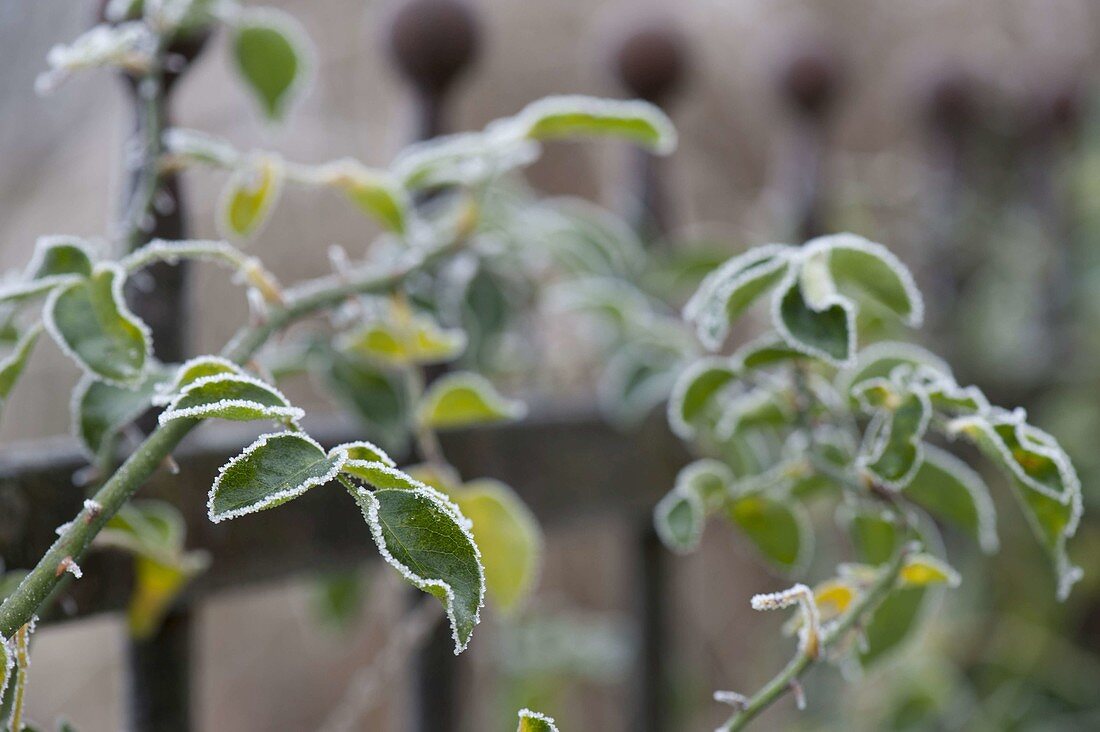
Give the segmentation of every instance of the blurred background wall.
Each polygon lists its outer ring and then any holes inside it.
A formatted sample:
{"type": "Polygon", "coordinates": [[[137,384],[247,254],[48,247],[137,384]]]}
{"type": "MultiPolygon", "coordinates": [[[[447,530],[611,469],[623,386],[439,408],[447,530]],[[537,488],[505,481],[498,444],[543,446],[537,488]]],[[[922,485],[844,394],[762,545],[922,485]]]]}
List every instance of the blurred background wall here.
{"type": "MultiPolygon", "coordinates": [[[[1071,144],[1049,164],[1059,200],[1078,213],[1072,236],[1080,238],[1088,210],[1087,186],[1089,90],[1100,58],[1100,4],[1086,0],[930,0],[916,4],[875,0],[686,0],[677,3],[479,0],[484,44],[478,65],[457,90],[451,117],[455,129],[475,128],[547,93],[621,94],[608,68],[613,39],[650,17],[671,18],[683,33],[691,65],[672,111],[682,143],[667,167],[680,239],[727,246],[729,253],[791,235],[784,184],[799,130],[777,82],[786,59],[807,45],[822,44],[838,52],[839,82],[824,161],[829,229],[850,229],[891,246],[916,268],[923,288],[934,287],[940,262],[928,255],[935,223],[935,176],[943,158],[928,115],[930,96],[947,73],[973,80],[972,101],[984,130],[974,169],[957,194],[979,211],[967,255],[996,270],[985,301],[939,315],[953,329],[963,377],[994,382],[1023,367],[1028,384],[1009,384],[1037,404],[1076,404],[1077,409],[1048,408],[1068,424],[1071,455],[1088,469],[1095,461],[1096,392],[1090,383],[1059,391],[1065,376],[1043,353],[1044,324],[1021,314],[1002,334],[957,337],[989,312],[1008,312],[1047,275],[1051,247],[1063,246],[1027,194],[1027,130],[1064,90],[1075,122],[1071,144]],[[991,179],[1014,181],[1006,194],[991,179]]],[[[106,73],[80,77],[46,99],[34,95],[34,81],[52,44],[71,39],[91,23],[92,3],[67,0],[7,0],[0,13],[0,269],[22,267],[40,233],[103,234],[116,211],[128,109],[119,82],[106,73]]],[[[276,0],[301,21],[316,44],[316,83],[281,127],[265,127],[234,89],[220,37],[183,82],[176,97],[176,123],[220,135],[239,145],[271,147],[305,163],[352,155],[384,165],[412,135],[411,99],[388,62],[383,31],[390,5],[370,0],[276,0]]],[[[202,729],[316,729],[351,671],[370,659],[402,600],[382,576],[373,577],[363,621],[340,634],[317,625],[310,579],[218,599],[202,609],[198,687],[202,729]]],[[[531,631],[587,639],[537,688],[553,699],[562,730],[625,729],[621,680],[631,652],[626,572],[628,526],[580,522],[552,528],[538,606],[547,622],[531,631]]],[[[773,584],[733,538],[714,530],[700,554],[678,562],[678,674],[684,729],[708,729],[723,715],[708,699],[713,688],[753,688],[787,652],[773,640],[777,623],[747,616],[747,596],[773,584]]],[[[120,727],[122,628],[112,619],[44,630],[36,654],[30,708],[43,720],[64,712],[85,731],[120,727]]],[[[287,282],[327,270],[323,251],[332,242],[360,252],[373,237],[361,218],[335,198],[299,189],[286,196],[254,249],[287,282]]],[[[1056,642],[1072,649],[1074,667],[1096,680],[1097,632],[1086,630],[1098,584],[1092,579],[1065,609],[1030,601],[1020,628],[983,628],[1018,640],[1006,677],[1030,679],[1056,642]],[[1060,640],[1033,629],[1050,626],[1068,637],[1060,640]]],[[[77,377],[76,370],[50,345],[37,350],[25,379],[4,409],[0,442],[62,434],[68,430],[68,400],[59,397],[77,377]]],[[[606,146],[554,147],[531,173],[531,184],[548,193],[577,195],[620,208],[628,151],[606,146]]],[[[194,290],[196,353],[215,351],[247,315],[244,303],[217,272],[199,270],[194,290]]],[[[490,623],[473,647],[479,673],[470,682],[487,704],[468,729],[497,729],[496,704],[510,701],[515,689],[487,669],[499,667],[524,637],[490,623]]],[[[970,589],[950,600],[959,623],[941,628],[931,647],[947,647],[981,611],[998,582],[987,578],[1015,556],[964,567],[970,589]]],[[[186,178],[194,237],[214,237],[214,208],[220,180],[199,170],[186,178]]],[[[364,729],[402,729],[399,695],[365,722],[364,729]]],[[[1063,678],[1064,693],[1089,708],[1078,678],[1063,678]]],[[[1093,530],[1085,529],[1077,551],[1100,547],[1093,530]]],[[[294,398],[308,408],[325,408],[305,390],[294,398]]],[[[824,693],[836,680],[813,681],[810,691],[824,693]]],[[[1078,717],[1052,729],[1090,728],[1078,717]]],[[[1091,321],[1085,311],[1070,326],[1085,330],[1091,321]]],[[[1003,591],[1026,589],[1026,577],[1003,591]]]]}

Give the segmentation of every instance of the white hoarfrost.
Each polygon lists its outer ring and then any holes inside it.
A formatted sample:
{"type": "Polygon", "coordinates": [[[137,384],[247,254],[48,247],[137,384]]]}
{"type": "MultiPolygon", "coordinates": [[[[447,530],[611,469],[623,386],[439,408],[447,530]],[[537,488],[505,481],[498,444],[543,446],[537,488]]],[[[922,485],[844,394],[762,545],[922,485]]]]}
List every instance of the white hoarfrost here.
{"type": "Polygon", "coordinates": [[[522,708],[518,713],[521,725],[524,719],[536,720],[544,723],[548,726],[549,732],[559,732],[555,720],[547,715],[526,708],[522,708]]]}
{"type": "Polygon", "coordinates": [[[175,419],[216,417],[219,412],[228,409],[246,409],[258,412],[261,418],[268,418],[295,423],[304,416],[304,410],[290,405],[288,399],[276,388],[254,377],[238,373],[223,373],[201,377],[190,383],[177,395],[171,400],[166,408],[158,417],[159,424],[163,425],[175,419]],[[190,395],[209,385],[228,382],[247,384],[265,390],[282,402],[282,405],[274,406],[247,399],[222,399],[212,402],[180,408],[179,404],[190,395]]]}
{"type": "Polygon", "coordinates": [[[335,455],[331,468],[324,474],[310,478],[297,485],[269,495],[253,504],[221,513],[215,513],[213,505],[215,496],[227,471],[233,466],[246,459],[258,450],[268,444],[271,439],[291,435],[298,437],[316,446],[320,457],[327,457],[321,445],[304,433],[296,432],[280,432],[261,435],[241,453],[222,466],[214,480],[209,493],[207,505],[209,519],[215,523],[260,511],[270,506],[299,496],[313,486],[327,483],[338,475],[346,457],[343,453],[335,455]]]}
{"type": "MultiPolygon", "coordinates": [[[[443,580],[423,577],[394,558],[387,547],[379,516],[380,503],[373,493],[365,488],[358,487],[358,495],[367,500],[366,520],[381,555],[385,561],[396,569],[408,581],[419,589],[438,588],[445,594],[444,608],[451,626],[455,655],[459,655],[468,646],[469,638],[464,642],[459,636],[455,608],[455,594],[450,584],[443,580]]],[[[480,551],[469,528],[469,520],[455,522],[473,550],[478,570],[478,606],[473,619],[474,627],[480,622],[480,611],[483,606],[486,589],[483,564],[480,551]]],[[[453,502],[441,500],[441,493],[426,486],[412,490],[426,497],[449,515],[453,515],[457,508],[453,502]]]]}
{"type": "Polygon", "coordinates": [[[820,636],[821,625],[819,612],[813,592],[806,584],[798,583],[788,589],[774,593],[760,594],[754,595],[751,599],[751,605],[754,610],[760,611],[782,609],[797,604],[803,621],[799,629],[799,647],[801,651],[806,651],[809,643],[816,641],[820,636]]]}

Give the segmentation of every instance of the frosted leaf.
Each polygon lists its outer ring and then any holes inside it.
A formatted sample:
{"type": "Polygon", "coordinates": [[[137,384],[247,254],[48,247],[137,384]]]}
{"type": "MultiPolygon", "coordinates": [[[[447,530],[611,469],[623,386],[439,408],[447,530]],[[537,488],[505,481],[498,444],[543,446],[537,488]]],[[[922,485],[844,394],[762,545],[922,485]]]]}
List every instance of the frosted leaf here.
{"type": "Polygon", "coordinates": [[[392,305],[376,318],[370,318],[361,326],[341,336],[337,346],[346,353],[383,365],[403,367],[411,365],[427,365],[449,362],[460,356],[467,346],[467,335],[461,330],[442,327],[434,318],[422,313],[415,313],[406,306],[392,305]]]}
{"type": "Polygon", "coordinates": [[[150,65],[156,42],[154,35],[143,22],[134,21],[113,25],[101,24],[82,34],[69,44],[58,44],[49,50],[46,61],[52,69],[36,78],[36,91],[42,94],[51,92],[74,71],[98,67],[111,66],[139,73],[144,72],[150,65]]]}
{"type": "Polygon", "coordinates": [[[387,171],[369,168],[351,157],[327,163],[315,170],[314,175],[319,183],[331,186],[341,191],[358,207],[386,229],[401,234],[406,232],[408,219],[411,215],[412,205],[409,195],[394,176],[387,171]]]}
{"type": "Polygon", "coordinates": [[[292,424],[304,416],[303,410],[292,406],[280,391],[258,379],[241,374],[221,373],[199,378],[184,387],[159,416],[158,421],[162,425],[176,419],[195,419],[218,418],[237,421],[248,421],[266,419],[292,424]]]}
{"type": "MultiPolygon", "coordinates": [[[[742,494],[730,500],[726,507],[727,517],[752,543],[759,554],[778,570],[790,574],[796,573],[806,566],[813,554],[814,536],[808,514],[802,503],[786,495],[774,496],[759,489],[742,494]]],[[[787,479],[776,484],[781,488],[791,482],[787,479]]],[[[775,491],[781,494],[787,491],[775,491]]]]}
{"type": "Polygon", "coordinates": [[[208,500],[208,516],[215,523],[280,505],[300,495],[312,487],[326,483],[337,476],[346,458],[343,452],[329,457],[316,442],[304,434],[286,432],[263,435],[221,468],[211,488],[208,500]]]}
{"type": "Polygon", "coordinates": [[[686,554],[696,549],[702,536],[706,514],[704,502],[696,492],[674,488],[657,503],[654,509],[654,526],[658,536],[668,549],[680,554],[686,554]]]}
{"type": "Polygon", "coordinates": [[[229,238],[244,239],[256,235],[267,221],[280,195],[285,175],[285,165],[281,158],[273,154],[255,154],[240,164],[227,182],[220,196],[218,225],[221,232],[229,238]]]}
{"type": "Polygon", "coordinates": [[[13,675],[15,656],[12,639],[6,639],[0,636],[0,698],[2,698],[13,675]]]}
{"type": "Polygon", "coordinates": [[[518,723],[517,732],[559,732],[554,719],[544,714],[525,708],[518,711],[518,723]]]}
{"type": "Polygon", "coordinates": [[[661,155],[669,154],[675,149],[677,142],[676,130],[669,118],[655,105],[639,100],[618,100],[576,95],[547,97],[529,104],[514,117],[497,123],[501,125],[514,125],[522,136],[538,140],[595,136],[610,136],[638,143],[661,155]]]}
{"type": "Polygon", "coordinates": [[[883,341],[869,345],[861,350],[852,364],[837,375],[837,385],[841,392],[846,393],[850,392],[854,386],[865,380],[877,377],[887,378],[894,372],[897,366],[905,364],[911,365],[916,371],[929,375],[937,374],[953,383],[954,379],[950,366],[941,358],[923,347],[905,342],[883,341]]]}
{"type": "Polygon", "coordinates": [[[4,404],[14,388],[16,382],[23,371],[34,346],[42,330],[41,326],[36,324],[21,335],[10,352],[0,362],[0,407],[4,404]]]}
{"type": "Polygon", "coordinates": [[[872,301],[896,314],[910,327],[919,327],[923,320],[924,305],[922,297],[908,268],[884,246],[850,233],[843,233],[813,239],[803,246],[803,255],[810,261],[820,261],[832,284],[847,296],[863,301],[872,301]]]}
{"type": "Polygon", "coordinates": [[[245,375],[243,370],[236,364],[222,357],[206,355],[190,359],[179,366],[171,380],[157,388],[157,393],[153,403],[162,406],[166,405],[186,387],[201,378],[222,374],[230,374],[245,375]]]}
{"type": "Polygon", "coordinates": [[[313,59],[312,44],[300,23],[289,14],[270,8],[250,8],[236,14],[231,47],[236,69],[269,121],[279,121],[283,119],[292,103],[301,96],[312,73],[313,59]]]}
{"type": "Polygon", "coordinates": [[[447,135],[410,146],[400,153],[390,167],[405,188],[412,190],[455,185],[471,186],[488,181],[514,169],[525,166],[537,159],[541,149],[536,142],[512,135],[504,136],[487,130],[486,132],[470,132],[447,135]]]}
{"type": "Polygon", "coordinates": [[[792,248],[787,245],[771,244],[753,248],[731,259],[708,275],[685,306],[683,312],[685,319],[695,324],[699,339],[709,350],[717,350],[728,335],[731,323],[745,313],[751,305],[781,281],[791,267],[792,248]]]}
{"type": "Polygon", "coordinates": [[[110,383],[125,386],[133,386],[144,377],[152,346],[150,333],[146,325],[128,309],[123,292],[126,273],[116,264],[98,264],[89,278],[56,288],[47,300],[43,315],[46,328],[59,347],[86,372],[110,383]]]}
{"type": "Polygon", "coordinates": [[[792,348],[830,363],[843,366],[851,362],[856,352],[856,307],[850,299],[833,291],[826,292],[820,289],[815,295],[816,300],[811,302],[806,299],[797,270],[792,270],[775,290],[772,301],[772,322],[778,333],[792,348]]]}
{"type": "Polygon", "coordinates": [[[977,541],[983,552],[990,553],[997,551],[999,543],[996,528],[996,514],[988,487],[980,475],[959,458],[935,446],[926,444],[923,448],[924,459],[920,467],[903,491],[905,497],[938,519],[965,532],[977,541]]]}
{"type": "Polygon", "coordinates": [[[881,379],[869,379],[856,388],[857,397],[866,402],[868,393],[877,387],[885,392],[885,403],[873,405],[874,417],[867,428],[857,461],[857,466],[873,476],[876,481],[893,490],[900,490],[910,482],[921,466],[924,454],[923,439],[932,417],[932,407],[928,396],[922,387],[911,383],[908,392],[894,392],[894,384],[881,379]]]}
{"type": "Polygon", "coordinates": [[[480,375],[470,372],[458,372],[440,377],[430,385],[418,408],[417,417],[422,426],[435,429],[445,429],[521,419],[526,413],[526,406],[521,402],[503,397],[487,379],[480,375]]]}
{"type": "Polygon", "coordinates": [[[101,381],[86,374],[75,387],[72,395],[70,413],[72,433],[77,437],[86,456],[91,460],[102,454],[103,450],[113,446],[115,436],[153,405],[158,385],[168,377],[165,369],[158,364],[152,364],[148,370],[144,379],[134,387],[124,387],[101,381]]]}
{"type": "Polygon", "coordinates": [[[331,457],[338,452],[342,452],[346,455],[347,461],[374,462],[380,463],[389,467],[396,467],[395,461],[379,447],[368,441],[363,440],[338,444],[329,453],[331,457]]]}
{"type": "Polygon", "coordinates": [[[683,370],[675,382],[667,405],[668,419],[672,431],[682,439],[690,439],[695,435],[699,422],[709,414],[713,423],[719,414],[720,396],[740,373],[737,364],[730,359],[716,357],[698,360],[683,370]]]}
{"type": "Polygon", "coordinates": [[[452,508],[441,502],[436,493],[426,490],[380,489],[372,492],[360,487],[351,492],[362,511],[382,557],[413,585],[442,601],[451,626],[456,656],[467,647],[474,628],[479,621],[485,594],[485,578],[479,549],[468,529],[456,519],[452,508]]]}
{"type": "Polygon", "coordinates": [[[941,584],[951,588],[958,587],[961,582],[961,578],[957,571],[946,563],[933,555],[924,553],[909,555],[900,570],[899,579],[900,586],[914,586],[918,587],[941,584]]]}
{"type": "Polygon", "coordinates": [[[224,168],[235,167],[241,159],[241,153],[226,140],[201,131],[184,128],[170,128],[163,133],[163,143],[168,154],[182,158],[198,161],[224,168]]]}

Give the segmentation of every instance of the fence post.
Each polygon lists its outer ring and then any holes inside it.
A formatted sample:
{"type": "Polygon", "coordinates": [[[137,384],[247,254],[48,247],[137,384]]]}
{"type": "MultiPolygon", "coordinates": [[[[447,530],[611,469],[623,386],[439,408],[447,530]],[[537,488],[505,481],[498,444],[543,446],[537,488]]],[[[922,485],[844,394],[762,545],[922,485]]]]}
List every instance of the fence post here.
{"type": "Polygon", "coordinates": [[[840,61],[834,50],[819,40],[803,39],[793,50],[780,70],[780,91],[795,113],[796,129],[783,176],[783,184],[790,187],[786,192],[792,207],[790,212],[794,235],[800,243],[822,234],[827,230],[824,190],[824,161],[828,126],[841,81],[840,61]]]}
{"type": "MultiPolygon", "coordinates": [[[[168,612],[161,626],[148,638],[127,637],[127,727],[133,732],[185,732],[191,728],[191,671],[192,611],[184,602],[178,602],[168,612]]],[[[156,358],[165,363],[179,362],[187,358],[188,318],[187,295],[188,268],[184,262],[174,266],[157,262],[127,283],[126,294],[129,306],[150,328],[156,358]]],[[[162,130],[169,126],[171,94],[180,77],[201,51],[207,39],[207,32],[199,30],[172,43],[166,55],[183,63],[165,70],[155,103],[154,120],[146,115],[147,93],[133,76],[123,75],[135,116],[135,129],[127,147],[128,183],[124,191],[122,210],[124,216],[142,184],[142,170],[129,167],[130,152],[147,163],[148,152],[142,149],[148,124],[162,130]]],[[[178,176],[173,172],[157,177],[151,215],[135,232],[126,232],[130,239],[122,244],[134,249],[154,238],[186,239],[186,216],[178,176]]],[[[138,420],[138,427],[147,433],[156,427],[155,415],[148,413],[138,420]]]]}
{"type": "MultiPolygon", "coordinates": [[[[673,729],[671,694],[671,645],[669,641],[672,559],[654,530],[651,513],[647,511],[638,520],[634,550],[637,626],[639,637],[639,655],[632,697],[632,730],[639,732],[666,732],[673,729]]],[[[636,26],[621,38],[613,56],[614,70],[619,82],[629,94],[667,109],[682,86],[688,66],[687,42],[677,26],[667,20],[654,20],[636,26]]],[[[628,218],[647,244],[664,242],[672,224],[672,213],[661,159],[638,147],[632,151],[632,175],[628,182],[628,218]]]]}
{"type": "MultiPolygon", "coordinates": [[[[391,60],[413,90],[415,122],[413,141],[425,141],[447,133],[446,107],[449,95],[459,77],[473,64],[479,51],[480,31],[474,9],[464,0],[412,0],[399,6],[391,18],[387,31],[391,60]]],[[[453,640],[447,623],[443,622],[433,630],[413,662],[414,691],[410,728],[424,732],[440,732],[459,729],[462,717],[458,683],[460,660],[453,655],[453,640]]],[[[427,382],[439,375],[437,371],[425,374],[427,382]]],[[[412,602],[419,602],[421,593],[416,592],[412,602]]]]}

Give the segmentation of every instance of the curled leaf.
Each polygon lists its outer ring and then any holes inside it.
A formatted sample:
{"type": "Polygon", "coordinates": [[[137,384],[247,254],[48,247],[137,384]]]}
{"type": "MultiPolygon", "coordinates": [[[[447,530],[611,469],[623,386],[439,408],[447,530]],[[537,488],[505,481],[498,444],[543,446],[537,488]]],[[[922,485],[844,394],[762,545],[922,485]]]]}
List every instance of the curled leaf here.
{"type": "Polygon", "coordinates": [[[858,466],[873,476],[879,483],[896,490],[902,489],[908,484],[919,469],[923,460],[923,438],[932,416],[931,402],[923,389],[913,384],[911,392],[898,394],[891,390],[892,384],[878,378],[863,382],[862,395],[878,386],[884,386],[885,402],[875,405],[877,410],[868,428],[857,461],[858,466]]]}
{"type": "Polygon", "coordinates": [[[899,579],[900,586],[912,586],[919,587],[942,584],[952,588],[958,586],[962,581],[957,571],[941,560],[933,555],[922,553],[908,556],[900,570],[899,579]]]}
{"type": "Polygon", "coordinates": [[[502,397],[488,379],[469,371],[445,375],[434,381],[428,389],[418,409],[418,421],[425,427],[439,429],[462,427],[521,419],[526,413],[524,403],[502,397]]]}
{"type": "Polygon", "coordinates": [[[908,268],[885,247],[854,234],[843,233],[817,238],[803,245],[807,256],[824,255],[831,278],[841,292],[858,300],[869,300],[893,312],[911,327],[918,327],[923,319],[923,299],[908,268]]]}
{"type": "Polygon", "coordinates": [[[668,549],[681,554],[686,554],[697,548],[702,535],[705,519],[705,508],[702,500],[696,492],[673,489],[656,504],[654,511],[654,526],[658,536],[668,549]]]}
{"type": "Polygon", "coordinates": [[[806,354],[840,365],[850,362],[854,355],[856,346],[855,306],[848,298],[835,294],[828,294],[812,304],[807,300],[800,278],[788,276],[775,292],[772,309],[773,322],[778,332],[790,346],[806,354]]]}
{"type": "Polygon", "coordinates": [[[268,220],[281,193],[283,180],[285,176],[285,165],[281,158],[272,154],[256,154],[242,161],[230,177],[222,191],[219,201],[219,229],[226,237],[240,239],[248,238],[258,233],[268,220]]]}
{"type": "Polygon", "coordinates": [[[391,174],[386,171],[369,168],[356,160],[350,158],[327,163],[316,172],[319,180],[343,192],[355,205],[385,228],[399,234],[405,233],[412,203],[407,192],[391,174]]]}
{"type": "Polygon", "coordinates": [[[698,423],[709,413],[713,418],[717,416],[717,395],[733,382],[739,371],[731,360],[722,358],[706,358],[694,362],[681,372],[674,385],[668,401],[668,418],[670,426],[674,433],[683,439],[690,439],[695,433],[698,423]]]}
{"type": "Polygon", "coordinates": [[[85,371],[105,381],[124,386],[134,385],[143,376],[152,345],[148,328],[126,306],[123,291],[125,273],[115,264],[99,264],[90,277],[57,288],[51,293],[44,310],[44,323],[49,333],[63,351],[85,371]]]}
{"type": "Polygon", "coordinates": [[[456,655],[465,649],[479,619],[485,593],[485,576],[479,549],[470,533],[454,513],[433,491],[419,489],[409,490],[381,489],[372,492],[360,486],[352,494],[362,511],[383,559],[397,569],[411,584],[433,595],[442,602],[451,625],[456,655]]]}
{"type": "Polygon", "coordinates": [[[677,142],[676,130],[668,118],[658,107],[646,102],[605,99],[578,95],[548,97],[531,103],[512,119],[505,122],[517,125],[523,136],[537,140],[591,136],[611,136],[641,144],[659,154],[668,154],[674,150],[677,142]]]}
{"type": "Polygon", "coordinates": [[[346,460],[346,453],[339,452],[330,456],[313,440],[304,434],[286,432],[263,435],[221,468],[211,487],[208,500],[208,516],[215,523],[280,505],[300,495],[312,487],[323,484],[335,478],[346,460]]]}

